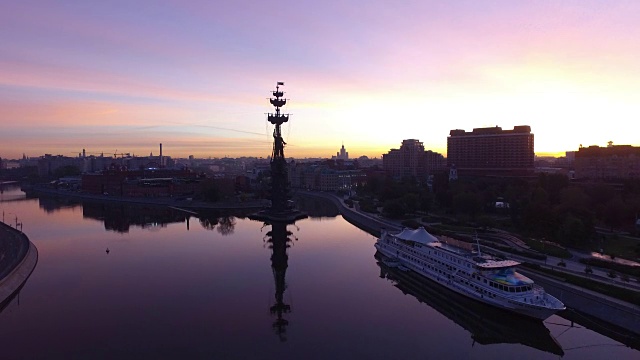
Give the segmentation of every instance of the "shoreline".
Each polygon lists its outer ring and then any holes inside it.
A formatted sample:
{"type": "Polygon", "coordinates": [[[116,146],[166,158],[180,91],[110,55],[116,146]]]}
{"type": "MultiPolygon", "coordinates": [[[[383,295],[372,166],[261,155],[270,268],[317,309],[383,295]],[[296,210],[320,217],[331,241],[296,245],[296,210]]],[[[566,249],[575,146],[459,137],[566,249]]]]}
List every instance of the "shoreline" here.
{"type": "Polygon", "coordinates": [[[101,202],[124,203],[165,206],[181,209],[194,210],[227,210],[254,209],[258,210],[266,207],[268,203],[264,200],[258,200],[242,202],[219,202],[213,203],[196,200],[182,200],[174,198],[159,197],[155,198],[139,197],[124,197],[81,193],[64,190],[51,189],[38,186],[34,186],[22,190],[27,194],[42,194],[84,200],[101,202]]]}
{"type": "Polygon", "coordinates": [[[4,274],[0,280],[0,311],[2,311],[13,299],[19,292],[26,283],[28,279],[34,271],[38,261],[38,250],[25,234],[18,230],[0,221],[0,241],[4,246],[21,247],[26,248],[23,254],[19,252],[12,254],[18,258],[9,259],[3,266],[0,272],[4,274]]]}
{"type": "MultiPolygon", "coordinates": [[[[638,306],[621,300],[609,300],[606,296],[577,287],[538,273],[534,276],[536,282],[545,283],[545,289],[549,286],[550,293],[559,298],[563,298],[567,308],[588,315],[605,323],[616,326],[640,337],[640,311],[638,306]]],[[[332,194],[319,192],[304,192],[297,193],[302,196],[318,197],[332,201],[337,206],[344,219],[364,231],[374,236],[378,236],[381,228],[402,230],[402,224],[397,224],[371,216],[366,216],[348,207],[336,196],[332,194]]],[[[635,342],[640,344],[640,339],[635,338],[635,342]]]]}
{"type": "MultiPolygon", "coordinates": [[[[572,299],[565,299],[567,307],[586,314],[604,322],[623,328],[632,333],[640,336],[640,312],[637,307],[629,303],[616,301],[612,303],[600,301],[599,306],[593,307],[593,300],[606,297],[595,294],[587,294],[583,291],[576,292],[574,287],[557,280],[540,274],[535,275],[544,282],[559,295],[573,293],[572,299]]],[[[95,201],[114,202],[166,206],[183,210],[216,210],[261,209],[267,206],[265,201],[257,201],[242,203],[207,203],[196,201],[176,200],[172,198],[123,198],[111,196],[81,194],[58,190],[34,187],[25,191],[37,193],[95,201]]],[[[389,220],[372,215],[364,214],[356,209],[347,207],[338,196],[329,193],[294,190],[293,196],[322,198],[336,205],[344,219],[348,222],[373,236],[379,236],[382,229],[391,230],[401,230],[403,227],[400,222],[389,220]]]]}

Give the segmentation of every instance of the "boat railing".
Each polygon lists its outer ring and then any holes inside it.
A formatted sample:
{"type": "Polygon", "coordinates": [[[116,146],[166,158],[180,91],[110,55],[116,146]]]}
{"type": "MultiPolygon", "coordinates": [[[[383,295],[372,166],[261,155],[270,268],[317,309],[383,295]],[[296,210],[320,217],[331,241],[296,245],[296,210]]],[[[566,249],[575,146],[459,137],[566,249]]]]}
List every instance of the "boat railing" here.
{"type": "Polygon", "coordinates": [[[539,296],[543,296],[545,293],[545,291],[543,287],[537,284],[533,284],[532,287],[533,294],[539,296]]]}
{"type": "Polygon", "coordinates": [[[554,308],[564,306],[560,301],[546,293],[543,287],[534,283],[532,289],[533,293],[533,297],[531,299],[531,303],[541,306],[546,307],[554,308]]]}

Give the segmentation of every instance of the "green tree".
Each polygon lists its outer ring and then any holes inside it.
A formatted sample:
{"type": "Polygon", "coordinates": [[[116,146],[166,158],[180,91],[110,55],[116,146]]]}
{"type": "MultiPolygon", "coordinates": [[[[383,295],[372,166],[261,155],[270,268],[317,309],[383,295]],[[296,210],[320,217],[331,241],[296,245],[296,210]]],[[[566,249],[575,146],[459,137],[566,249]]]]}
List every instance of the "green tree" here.
{"type": "Polygon", "coordinates": [[[527,231],[535,236],[542,237],[549,239],[553,238],[556,235],[558,223],[561,222],[556,213],[553,212],[550,206],[547,193],[542,187],[538,187],[532,191],[531,197],[523,208],[523,224],[526,230],[527,231]]]}
{"type": "Polygon", "coordinates": [[[569,180],[567,176],[562,174],[545,174],[543,173],[539,175],[538,182],[539,186],[543,188],[547,192],[549,200],[551,204],[556,204],[560,202],[560,195],[563,189],[569,186],[569,180]]]}
{"type": "Polygon", "coordinates": [[[406,213],[406,207],[401,199],[393,199],[385,202],[383,209],[385,215],[391,218],[399,218],[403,217],[406,213]]]}
{"type": "Polygon", "coordinates": [[[448,174],[444,172],[441,172],[434,175],[433,184],[433,189],[436,202],[437,200],[438,205],[444,208],[448,208],[451,207],[452,201],[452,194],[449,189],[449,185],[448,174]]]}
{"type": "Polygon", "coordinates": [[[478,217],[477,221],[476,221],[478,226],[486,230],[495,226],[495,222],[493,218],[489,216],[485,215],[483,215],[478,217]]]}
{"type": "Polygon", "coordinates": [[[467,192],[455,195],[453,199],[453,208],[456,213],[460,213],[469,215],[473,217],[479,212],[480,208],[480,201],[478,197],[475,193],[467,192]]]}
{"type": "Polygon", "coordinates": [[[415,213],[418,208],[419,202],[419,197],[417,194],[413,193],[408,193],[403,195],[402,200],[403,203],[405,207],[407,213],[415,213]]]}
{"type": "Polygon", "coordinates": [[[424,189],[426,190],[421,191],[419,197],[419,209],[427,214],[431,211],[432,205],[434,200],[434,196],[428,189],[424,189]]]}
{"type": "Polygon", "coordinates": [[[619,197],[615,197],[607,202],[604,210],[603,219],[606,225],[613,231],[613,229],[619,227],[624,222],[623,220],[625,216],[625,205],[619,197]]]}
{"type": "Polygon", "coordinates": [[[557,238],[560,243],[568,245],[578,245],[584,242],[589,236],[589,231],[581,219],[570,214],[569,213],[564,219],[559,229],[559,232],[557,238]]]}
{"type": "Polygon", "coordinates": [[[203,200],[210,202],[215,202],[220,200],[220,192],[218,187],[214,180],[208,179],[202,182],[202,189],[201,196],[203,200]]]}

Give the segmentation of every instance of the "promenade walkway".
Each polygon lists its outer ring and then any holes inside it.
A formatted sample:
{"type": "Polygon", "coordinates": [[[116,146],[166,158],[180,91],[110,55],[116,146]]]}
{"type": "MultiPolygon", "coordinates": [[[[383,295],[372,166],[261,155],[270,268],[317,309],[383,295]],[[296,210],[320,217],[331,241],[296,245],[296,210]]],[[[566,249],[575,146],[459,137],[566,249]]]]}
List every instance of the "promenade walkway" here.
{"type": "Polygon", "coordinates": [[[29,240],[24,233],[5,224],[0,221],[0,311],[6,306],[22,287],[35,268],[38,260],[38,253],[36,248],[29,240]]]}
{"type": "MultiPolygon", "coordinates": [[[[636,305],[573,285],[567,283],[562,280],[552,278],[543,274],[526,270],[526,274],[531,274],[533,279],[541,284],[552,293],[563,300],[568,307],[590,315],[603,321],[622,327],[636,334],[640,334],[640,306],[636,305]]],[[[351,208],[347,206],[341,198],[331,193],[302,191],[298,191],[298,195],[320,197],[331,201],[338,206],[343,217],[364,230],[377,236],[381,228],[393,230],[401,230],[403,226],[399,222],[381,218],[374,215],[359,211],[357,207],[351,208]]],[[[577,263],[567,268],[555,266],[555,270],[588,277],[594,281],[600,281],[640,291],[640,286],[635,283],[625,283],[608,278],[603,274],[595,273],[588,276],[583,273],[584,265],[579,269],[577,263]]],[[[517,261],[536,263],[545,267],[544,262],[521,257],[482,245],[482,247],[502,254],[517,261]]],[[[522,244],[514,244],[514,247],[523,248],[522,244]]],[[[551,258],[547,261],[555,261],[560,259],[551,258]]]]}

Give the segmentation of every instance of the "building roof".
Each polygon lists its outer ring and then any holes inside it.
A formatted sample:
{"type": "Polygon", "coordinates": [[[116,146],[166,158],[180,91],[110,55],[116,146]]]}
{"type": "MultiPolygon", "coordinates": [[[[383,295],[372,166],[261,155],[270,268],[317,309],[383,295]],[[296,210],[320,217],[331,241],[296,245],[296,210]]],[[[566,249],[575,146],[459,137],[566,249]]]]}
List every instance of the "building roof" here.
{"type": "Polygon", "coordinates": [[[432,242],[437,242],[438,240],[437,238],[426,231],[423,226],[415,230],[406,228],[399,233],[395,235],[396,238],[407,241],[412,241],[417,242],[423,244],[428,244],[432,242]]]}

